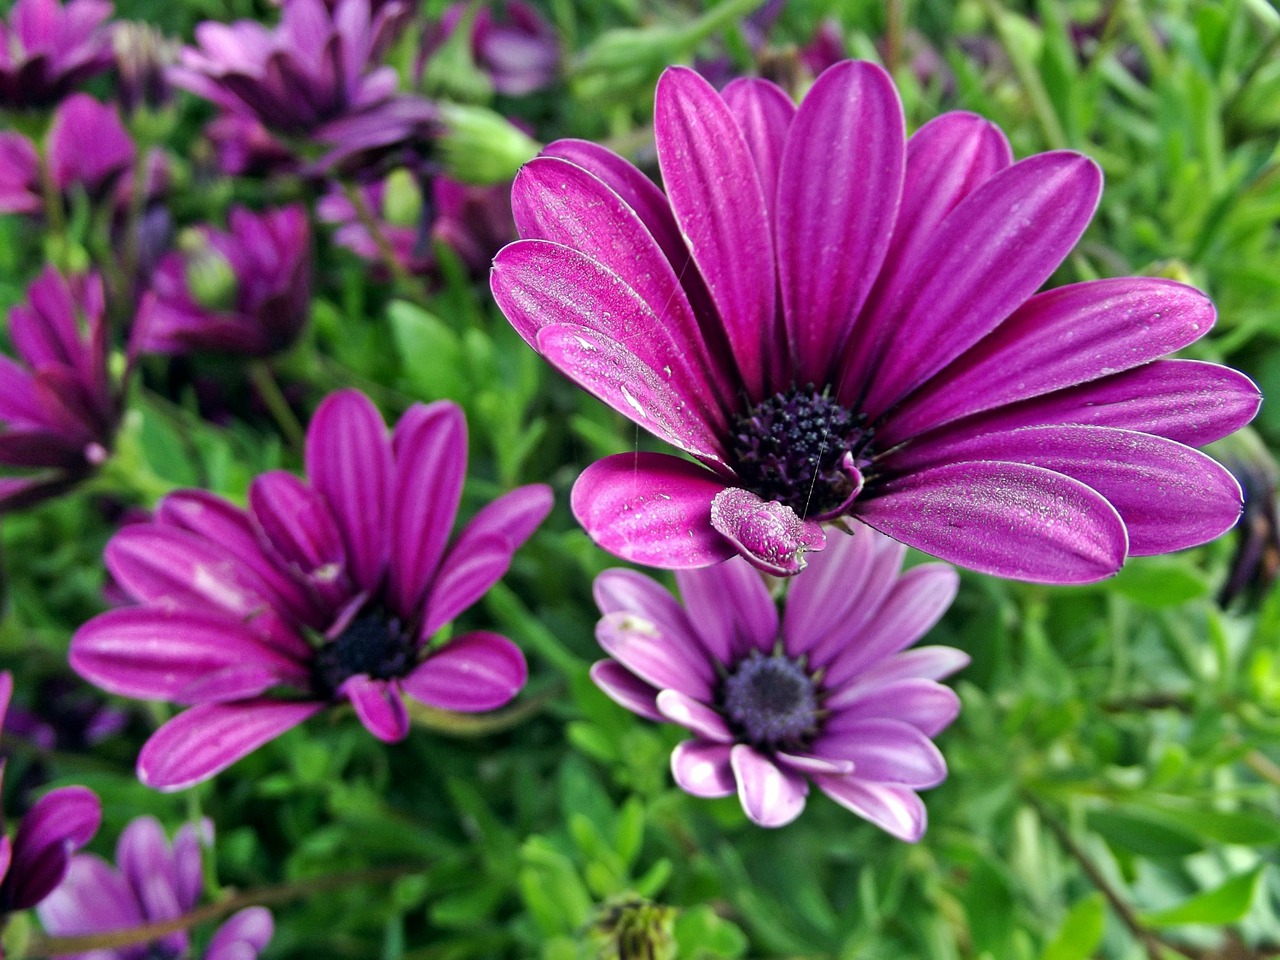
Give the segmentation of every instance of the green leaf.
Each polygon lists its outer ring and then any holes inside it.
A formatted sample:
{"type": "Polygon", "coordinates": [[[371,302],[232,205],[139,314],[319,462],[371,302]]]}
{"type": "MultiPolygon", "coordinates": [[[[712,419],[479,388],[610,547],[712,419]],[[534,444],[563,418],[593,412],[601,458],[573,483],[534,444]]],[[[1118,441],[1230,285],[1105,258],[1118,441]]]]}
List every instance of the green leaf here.
{"type": "Polygon", "coordinates": [[[1239,921],[1248,913],[1256,897],[1265,866],[1260,865],[1252,870],[1229,879],[1217,888],[1197,895],[1177,906],[1160,911],[1145,914],[1140,917],[1143,924],[1158,927],[1167,927],[1193,924],[1222,925],[1239,921]]]}
{"type": "Polygon", "coordinates": [[[1145,810],[1135,809],[1092,810],[1087,816],[1086,821],[1089,827],[1103,837],[1112,847],[1145,856],[1181,858],[1201,850],[1204,845],[1200,838],[1176,822],[1145,810]]]}
{"type": "Polygon", "coordinates": [[[1075,903],[1068,912],[1054,937],[1047,945],[1039,960],[1088,960],[1101,943],[1104,929],[1106,906],[1104,897],[1099,893],[1094,893],[1075,903]]]}
{"type": "Polygon", "coordinates": [[[466,368],[461,341],[455,332],[438,317],[419,307],[402,301],[395,301],[388,306],[388,318],[402,365],[403,375],[406,386],[423,399],[432,400],[467,394],[464,372],[466,368]]]}
{"type": "Polygon", "coordinates": [[[1111,582],[1110,586],[1133,601],[1147,607],[1158,608],[1176,606],[1208,595],[1211,587],[1203,574],[1183,560],[1171,557],[1152,557],[1131,560],[1111,582]]]}

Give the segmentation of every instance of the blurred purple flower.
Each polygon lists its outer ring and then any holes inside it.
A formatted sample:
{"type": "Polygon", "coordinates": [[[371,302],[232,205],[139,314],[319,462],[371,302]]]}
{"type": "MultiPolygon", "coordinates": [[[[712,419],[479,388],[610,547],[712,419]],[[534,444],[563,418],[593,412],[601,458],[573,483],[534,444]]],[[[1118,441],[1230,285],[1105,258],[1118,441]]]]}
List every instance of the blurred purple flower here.
{"type": "Polygon", "coordinates": [[[331,149],[320,165],[333,164],[362,152],[393,147],[409,140],[428,137],[437,117],[434,105],[427,100],[397,93],[398,78],[393,67],[375,65],[388,48],[408,8],[401,2],[384,3],[374,15],[367,0],[338,0],[331,12],[322,0],[286,0],[279,25],[273,31],[254,21],[241,20],[229,25],[207,20],[196,27],[197,48],[183,49],[179,64],[168,71],[171,82],[229,111],[256,118],[270,131],[315,142],[331,149]]]}
{"type": "Polygon", "coordinates": [[[1102,185],[1099,169],[1083,155],[1057,150],[1014,163],[999,128],[970,113],[943,114],[905,141],[902,108],[888,75],[872,64],[847,61],[824,72],[798,109],[778,87],[761,80],[736,80],[720,95],[692,70],[671,67],[657,85],[655,129],[666,196],[631,164],[593,143],[560,140],[523,168],[513,187],[513,211],[523,239],[499,252],[491,278],[496,300],[521,335],[558,369],[618,412],[699,461],[646,452],[610,456],[587,468],[574,486],[571,508],[598,545],[630,560],[664,568],[698,568],[741,554],[766,571],[786,576],[803,568],[803,552],[823,547],[822,521],[853,517],[911,546],[981,572],[1054,584],[1092,581],[1116,573],[1127,555],[1156,554],[1204,543],[1233,525],[1241,512],[1240,489],[1228,472],[1195,449],[1248,423],[1260,400],[1249,379],[1220,365],[1159,358],[1202,337],[1215,320],[1212,304],[1193,288],[1155,278],[1108,279],[1036,293],[1069,253],[1093,215],[1102,185]]]}
{"type": "MultiPolygon", "coordinates": [[[[135,158],[135,147],[114,106],[103,105],[87,94],[72,94],[56,108],[45,142],[45,151],[53,184],[63,196],[76,187],[82,188],[91,199],[102,199],[116,183],[127,179],[135,158]]],[[[0,213],[38,214],[44,210],[40,151],[30,140],[16,132],[2,132],[0,136],[0,213]]]]}
{"type": "MultiPolygon", "coordinates": [[[[101,806],[96,794],[84,787],[72,786],[53,790],[38,800],[27,813],[11,841],[0,819],[0,924],[6,913],[29,908],[39,903],[63,880],[71,854],[91,840],[101,823],[101,806]]],[[[13,686],[11,672],[0,672],[0,728],[3,728],[13,686]]],[[[3,775],[4,763],[0,759],[0,779],[3,775]]]]}
{"type": "Polygon", "coordinates": [[[17,0],[5,19],[0,20],[0,108],[8,109],[50,106],[59,101],[76,85],[109,67],[112,61],[110,37],[103,24],[112,14],[112,5],[102,0],[71,0],[64,6],[57,0],[17,0]]]}
{"type": "MultiPolygon", "coordinates": [[[[199,902],[202,888],[201,845],[212,841],[212,826],[206,819],[202,838],[191,823],[179,828],[171,846],[158,819],[146,815],[132,820],[119,837],[115,855],[118,869],[94,854],[73,856],[64,881],[36,908],[40,921],[50,935],[60,937],[99,934],[177,919],[193,910],[199,902]]],[[[274,931],[271,912],[262,907],[250,907],[236,912],[213,934],[203,960],[254,960],[270,941],[274,931]]],[[[63,955],[64,960],[182,960],[191,954],[190,933],[181,930],[149,943],[63,955]]]]}
{"type": "Polygon", "coordinates": [[[9,314],[9,335],[22,363],[0,355],[0,465],[21,470],[21,475],[0,478],[0,512],[23,508],[62,492],[92,473],[109,456],[121,413],[121,388],[114,385],[107,369],[107,342],[102,283],[97,274],[67,279],[48,266],[28,289],[28,303],[13,307],[9,314]]]}
{"type": "Polygon", "coordinates": [[[182,354],[203,349],[264,357],[290,347],[307,321],[310,303],[311,268],[309,226],[305,211],[299,204],[256,214],[238,206],[229,213],[229,232],[203,226],[187,233],[189,250],[164,255],[151,278],[155,301],[141,319],[132,345],[138,353],[182,354]]]}
{"type": "Polygon", "coordinates": [[[594,664],[591,677],[612,699],[643,717],[685,725],[696,737],[679,745],[672,755],[672,773],[681,789],[703,798],[737,794],[748,817],[761,826],[783,826],[802,812],[810,779],[832,799],[901,839],[916,842],[925,832],[926,812],[915,790],[938,785],[946,776],[945,762],[931,740],[959,713],[959,698],[937,681],[968,664],[968,655],[948,647],[908,648],[933,626],[953,600],[959,581],[951,567],[933,562],[900,572],[906,548],[856,523],[853,537],[841,535],[790,586],[782,619],[761,575],[740,557],[706,569],[676,573],[684,607],[654,580],[629,570],[608,570],[595,580],[595,596],[603,615],[596,637],[612,658],[594,664]]]}
{"type": "MultiPolygon", "coordinates": [[[[486,74],[498,93],[515,96],[525,95],[551,86],[559,76],[561,56],[559,39],[554,27],[531,5],[520,0],[503,0],[496,12],[488,6],[481,6],[475,13],[470,35],[471,55],[476,65],[486,74]]],[[[421,71],[426,61],[446,43],[464,21],[472,3],[458,2],[449,6],[439,20],[428,27],[423,42],[421,71]]]]}
{"type": "Polygon", "coordinates": [[[433,647],[434,635],[482,596],[506,571],[515,552],[551,509],[551,492],[544,486],[520,487],[483,508],[452,544],[448,541],[460,501],[466,463],[466,425],[460,408],[449,402],[413,406],[401,419],[390,439],[378,410],[364,395],[347,389],[325,399],[308,429],[305,457],[310,484],[279,470],[259,476],[250,487],[247,512],[202,491],[181,491],[161,501],[154,523],[126,528],[112,537],[104,556],[111,574],[141,605],[99,615],[72,638],[70,663],[81,676],[114,694],[195,705],[161,727],[142,749],[137,768],[143,783],[171,791],[202,781],[328,706],[348,701],[369,732],[389,743],[405,737],[410,723],[401,693],[439,709],[486,712],[510,701],[527,677],[524,657],[511,641],[494,633],[474,630],[433,647]]]}
{"type": "Polygon", "coordinates": [[[205,134],[212,145],[218,169],[227,176],[263,176],[294,172],[299,163],[290,150],[255,117],[233,111],[224,111],[205,127],[205,134]]]}
{"type": "Polygon", "coordinates": [[[114,24],[111,32],[113,54],[119,81],[118,86],[120,103],[126,112],[130,114],[142,107],[156,109],[164,106],[171,100],[172,92],[166,73],[177,61],[181,45],[145,22],[122,21],[114,24]]]}
{"type": "MultiPolygon", "coordinates": [[[[430,192],[430,199],[424,197],[415,223],[396,222],[387,209],[387,180],[361,187],[365,202],[378,218],[382,233],[407,271],[416,276],[436,273],[435,242],[442,242],[449,246],[470,271],[479,274],[487,268],[496,252],[516,236],[511,213],[509,185],[474,186],[460,183],[442,175],[436,175],[420,185],[421,190],[430,192]]],[[[336,225],[335,242],[376,264],[384,257],[369,230],[360,220],[351,201],[340,187],[335,186],[316,204],[319,220],[336,225]]]]}

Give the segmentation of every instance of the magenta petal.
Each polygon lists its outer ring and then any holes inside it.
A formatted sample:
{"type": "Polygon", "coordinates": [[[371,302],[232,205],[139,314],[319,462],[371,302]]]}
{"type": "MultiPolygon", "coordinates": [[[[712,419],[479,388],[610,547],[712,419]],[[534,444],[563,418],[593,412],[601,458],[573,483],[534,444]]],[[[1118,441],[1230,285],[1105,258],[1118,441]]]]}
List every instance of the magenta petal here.
{"type": "Polygon", "coordinates": [[[1073,477],[1097,491],[1116,508],[1127,527],[1132,555],[1159,554],[1200,544],[1217,537],[1235,524],[1243,507],[1239,485],[1228,471],[1209,457],[1186,446],[1148,434],[1090,426],[1057,426],[1029,428],[953,441],[940,451],[947,460],[996,460],[1027,463],[1073,477]]]}
{"type": "Polygon", "coordinates": [[[676,578],[683,603],[701,642],[715,659],[722,663],[731,663],[754,648],[767,653],[777,639],[779,619],[775,603],[759,572],[743,558],[733,558],[722,563],[694,571],[677,571],[676,578]]]}
{"type": "Polygon", "coordinates": [[[386,563],[386,527],[393,472],[392,454],[384,421],[370,400],[356,390],[341,390],[326,397],[314,414],[308,429],[305,456],[307,474],[315,490],[325,496],[343,533],[350,572],[360,590],[373,590],[378,586],[386,563]]]}
{"type": "Polygon", "coordinates": [[[702,739],[722,743],[729,743],[733,741],[733,736],[721,715],[714,709],[688,695],[672,689],[665,689],[657,694],[656,705],[664,719],[685,727],[702,739]]]}
{"type": "MultiPolygon", "coordinates": [[[[146,922],[135,893],[124,876],[101,858],[92,854],[82,854],[71,859],[63,881],[36,906],[36,912],[45,931],[52,936],[73,936],[130,928],[146,922]]],[[[117,954],[96,952],[72,955],[83,960],[114,960],[117,954]]]]}
{"type": "Polygon", "coordinates": [[[1102,496],[1080,482],[1049,470],[1017,463],[965,462],[929,469],[889,482],[880,496],[863,502],[858,513],[866,523],[906,544],[971,569],[1013,579],[1060,584],[1091,582],[1115,574],[1123,563],[1128,549],[1127,533],[1119,514],[1102,496]]]}
{"type": "Polygon", "coordinates": [[[751,747],[744,744],[737,744],[731,748],[730,761],[737,784],[738,794],[744,811],[753,822],[763,827],[781,827],[793,821],[803,810],[808,790],[806,779],[780,767],[751,747]]]}
{"type": "Polygon", "coordinates": [[[902,194],[905,144],[904,115],[893,83],[883,68],[867,62],[845,61],[826,70],[807,93],[790,128],[783,157],[777,209],[779,282],[793,361],[793,375],[797,384],[830,382],[829,373],[885,258],[902,194]]]}
{"type": "Polygon", "coordinates": [[[877,437],[887,447],[943,423],[1123,371],[1174,352],[1206,334],[1214,322],[1214,305],[1194,288],[1163,279],[1129,277],[1068,285],[1033,297],[981,342],[933,379],[893,414],[877,437]]]}
{"type": "Polygon", "coordinates": [[[813,778],[818,787],[837,803],[874,824],[893,836],[910,843],[919,842],[927,829],[927,814],[923,803],[913,789],[901,785],[864,782],[856,777],[820,777],[813,778]]]}
{"type": "Polygon", "coordinates": [[[861,780],[904,784],[915,789],[931,787],[943,781],[947,773],[944,759],[931,739],[914,726],[900,720],[877,718],[841,726],[841,732],[819,736],[812,749],[815,754],[853,761],[857,777],[861,780]]]}
{"type": "Polygon", "coordinates": [[[946,439],[954,434],[971,435],[1025,427],[1067,423],[1111,427],[1152,434],[1197,448],[1224,437],[1253,420],[1262,399],[1259,389],[1249,378],[1229,368],[1205,362],[1188,360],[1162,360],[1131,370],[989,412],[942,428],[927,439],[946,439]]]}
{"type": "Polygon", "coordinates": [[[182,790],[210,778],[269,741],[283,734],[323,709],[325,703],[258,700],[226,704],[203,704],[190,708],[166,723],[149,738],[138,757],[137,776],[147,786],[167,792],[182,790]]]}
{"type": "Polygon", "coordinates": [[[551,509],[553,498],[549,486],[537,484],[515,489],[483,507],[464,529],[444,558],[428,593],[421,635],[428,639],[443,625],[468,608],[505,574],[510,565],[513,553],[529,538],[551,509]]]}
{"type": "Polygon", "coordinates": [[[812,653],[812,662],[826,666],[827,671],[824,682],[830,689],[842,685],[870,665],[913,644],[933,627],[950,606],[958,590],[959,579],[954,569],[944,564],[932,563],[917,566],[907,571],[897,580],[889,594],[868,620],[839,629],[812,653]]]}
{"type": "Polygon", "coordinates": [[[772,345],[775,316],[775,270],[766,206],[755,166],[742,133],[729,108],[707,81],[690,69],[674,66],[663,73],[656,88],[654,125],[658,157],[672,209],[724,323],[730,347],[750,396],[758,398],[764,395],[764,350],[772,345]]]}
{"type": "Polygon", "coordinates": [[[256,960],[257,954],[267,946],[274,933],[274,922],[270,911],[262,907],[250,907],[234,913],[213,935],[206,950],[204,960],[256,960]]]}
{"type": "Polygon", "coordinates": [[[738,790],[730,760],[731,749],[728,745],[697,740],[686,740],[674,747],[671,758],[671,771],[676,784],[683,790],[695,796],[706,798],[718,798],[732,795],[738,790]]]}
{"type": "Polygon", "coordinates": [[[650,577],[633,570],[614,568],[605,571],[598,575],[593,585],[594,599],[602,614],[628,614],[652,624],[673,649],[678,649],[684,657],[694,657],[699,663],[706,658],[706,645],[682,606],[668,590],[650,577]]]}
{"type": "Polygon", "coordinates": [[[759,569],[777,576],[792,576],[805,568],[804,552],[822,550],[826,540],[819,523],[800,518],[791,507],[775,501],[766,501],[750,491],[735,487],[726,487],[715,496],[711,506],[711,526],[741,551],[742,556],[759,569]]]}
{"type": "Polygon", "coordinates": [[[571,508],[578,521],[597,544],[615,555],[637,563],[669,569],[704,567],[735,555],[735,547],[711,526],[711,502],[725,487],[724,482],[705,468],[672,456],[643,452],[609,456],[589,466],[577,479],[571,492],[571,508]]]}
{"type": "Polygon", "coordinates": [[[101,823],[101,805],[96,795],[85,787],[73,786],[54,790],[39,799],[25,816],[13,842],[10,873],[5,884],[7,907],[15,910],[26,909],[38,903],[61,882],[66,871],[70,854],[86,844],[93,837],[101,823]]]}
{"type": "Polygon", "coordinates": [[[669,689],[680,691],[705,702],[712,698],[716,672],[703,649],[697,643],[685,643],[679,634],[666,633],[655,623],[629,612],[618,612],[605,615],[596,626],[596,639],[604,650],[640,679],[660,690],[669,689]]]}
{"type": "MultiPolygon", "coordinates": [[[[307,668],[266,645],[252,629],[226,616],[191,611],[178,613],[164,608],[136,607],[109,611],[90,620],[73,635],[69,658],[72,668],[83,677],[108,692],[145,699],[182,700],[187,688],[224,669],[246,667],[278,678],[279,682],[307,683],[307,668]]],[[[205,695],[216,695],[216,690],[207,690],[205,695]]]]}
{"type": "Polygon", "coordinates": [[[345,554],[341,532],[325,499],[295,476],[284,471],[274,470],[258,476],[250,486],[249,499],[253,523],[262,540],[295,575],[335,607],[340,606],[343,598],[350,595],[353,589],[345,575],[345,554]]]}
{"type": "Polygon", "coordinates": [[[610,659],[595,662],[590,669],[590,678],[608,697],[623,707],[647,719],[661,722],[666,719],[656,708],[657,689],[637,677],[620,664],[610,659]]]}
{"type": "Polygon", "coordinates": [[[566,257],[550,258],[552,275],[539,279],[537,252],[550,253],[555,249],[514,244],[499,254],[491,280],[496,290],[501,289],[499,304],[528,341],[530,323],[569,322],[593,327],[603,321],[602,332],[625,343],[654,370],[676,370],[682,391],[696,398],[700,412],[723,430],[720,398],[731,398],[734,390],[721,369],[708,358],[700,327],[674,268],[636,213],[600,179],[570,162],[543,156],[523,166],[512,187],[512,205],[520,235],[562,245],[587,257],[585,264],[566,257]],[[579,296],[566,303],[565,290],[557,284],[594,291],[593,300],[613,300],[615,309],[602,315],[579,296]],[[604,285],[602,267],[623,283],[614,291],[604,285]],[[574,271],[601,274],[596,278],[565,276],[574,271]],[[631,300],[631,293],[649,308],[641,311],[631,300]],[[645,323],[649,316],[660,319],[660,324],[645,323]],[[643,351],[636,344],[639,339],[648,345],[643,351]],[[583,323],[584,315],[596,323],[583,323]]]}
{"type": "MultiPolygon", "coordinates": [[[[147,917],[152,920],[176,919],[195,904],[181,904],[177,895],[177,878],[175,865],[170,846],[160,822],[155,817],[143,816],[132,820],[120,835],[116,850],[116,865],[130,882],[147,917]]],[[[174,947],[181,949],[185,944],[175,942],[174,947]]]]}
{"type": "Polygon", "coordinates": [[[461,712],[479,712],[495,709],[508,703],[522,688],[527,678],[527,664],[519,648],[507,638],[491,632],[477,631],[459,636],[431,654],[407,676],[400,681],[405,693],[430,706],[461,712]]]}
{"type": "MultiPolygon", "coordinates": [[[[1039,288],[1070,251],[1092,217],[1101,189],[1101,173],[1091,159],[1067,151],[1034,155],[996,174],[962,201],[943,222],[910,265],[904,264],[892,289],[885,291],[873,328],[863,332],[883,336],[884,350],[861,408],[873,420],[1000,324],[1039,288]]],[[[857,395],[862,384],[842,384],[841,396],[857,395]]]]}
{"type": "Polygon", "coordinates": [[[797,754],[774,750],[772,755],[774,760],[782,766],[796,773],[808,776],[819,775],[845,775],[854,772],[854,763],[849,760],[819,757],[808,754],[797,754]]]}
{"type": "Polygon", "coordinates": [[[740,128],[755,165],[770,222],[776,223],[776,205],[783,153],[787,138],[787,132],[797,111],[794,103],[780,87],[766,80],[750,77],[740,77],[733,80],[721,91],[721,95],[740,128]]]}
{"type": "Polygon", "coordinates": [[[410,726],[409,716],[401,695],[398,682],[375,679],[363,674],[348,677],[339,688],[338,693],[348,699],[361,722],[369,732],[384,742],[398,742],[407,736],[410,726]]]}
{"type": "Polygon", "coordinates": [[[896,583],[906,551],[901,544],[856,521],[850,521],[851,537],[832,531],[826,548],[811,559],[803,577],[796,578],[790,586],[784,611],[782,635],[789,655],[795,657],[812,652],[830,636],[850,636],[873,618],[883,600],[896,583]]]}
{"type": "Polygon", "coordinates": [[[633,352],[631,347],[587,327],[553,324],[542,328],[537,335],[537,349],[550,363],[580,386],[622,415],[671,445],[706,460],[722,460],[720,440],[714,431],[697,411],[696,399],[685,393],[682,386],[651,367],[633,352]]]}
{"type": "MultiPolygon", "coordinates": [[[[13,687],[13,678],[10,670],[0,671],[0,729],[3,728],[5,719],[11,698],[13,687]]],[[[0,880],[3,876],[3,871],[0,871],[0,880]]]]}
{"type": "Polygon", "coordinates": [[[467,429],[462,409],[450,401],[440,401],[425,407],[414,407],[403,416],[396,429],[395,444],[396,459],[390,515],[390,530],[394,531],[389,577],[389,601],[392,609],[406,619],[415,615],[428,590],[449,539],[460,503],[467,462],[467,429]]]}
{"type": "Polygon", "coordinates": [[[841,732],[847,725],[870,719],[886,718],[908,723],[929,737],[935,736],[949,725],[959,713],[960,700],[953,690],[932,680],[916,677],[885,683],[861,684],[838,691],[824,702],[824,708],[838,713],[829,720],[825,729],[830,732],[841,732]]]}

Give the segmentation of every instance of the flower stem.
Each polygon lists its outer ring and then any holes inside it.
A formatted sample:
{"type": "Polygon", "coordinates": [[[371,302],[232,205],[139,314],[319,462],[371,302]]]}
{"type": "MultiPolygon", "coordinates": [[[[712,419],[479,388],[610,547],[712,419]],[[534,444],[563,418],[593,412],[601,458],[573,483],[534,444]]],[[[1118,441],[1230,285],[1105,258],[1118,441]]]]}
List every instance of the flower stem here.
{"type": "Polygon", "coordinates": [[[343,182],[343,191],[351,204],[359,222],[367,230],[388,270],[396,281],[414,296],[419,303],[426,304],[429,299],[427,291],[420,279],[411,274],[398,257],[380,222],[374,214],[359,187],[348,182],[343,182]]]}
{"type": "Polygon", "coordinates": [[[467,714],[433,708],[409,698],[405,700],[411,721],[420,727],[451,736],[468,738],[486,736],[513,728],[539,712],[549,703],[564,692],[556,685],[507,708],[480,714],[467,714]]]}
{"type": "Polygon", "coordinates": [[[315,894],[346,889],[360,884],[380,881],[385,882],[423,871],[422,864],[378,868],[342,874],[333,874],[267,887],[254,888],[238,893],[231,893],[219,901],[195,909],[174,919],[142,925],[128,929],[73,936],[34,936],[25,954],[26,958],[41,958],[99,950],[111,950],[152,941],[176,932],[184,931],[201,924],[220,919],[238,910],[251,906],[267,906],[299,900],[315,894]]]}
{"type": "Polygon", "coordinates": [[[305,431],[283,393],[270,367],[265,361],[255,360],[248,363],[248,376],[289,446],[298,451],[303,450],[305,443],[305,431]]]}

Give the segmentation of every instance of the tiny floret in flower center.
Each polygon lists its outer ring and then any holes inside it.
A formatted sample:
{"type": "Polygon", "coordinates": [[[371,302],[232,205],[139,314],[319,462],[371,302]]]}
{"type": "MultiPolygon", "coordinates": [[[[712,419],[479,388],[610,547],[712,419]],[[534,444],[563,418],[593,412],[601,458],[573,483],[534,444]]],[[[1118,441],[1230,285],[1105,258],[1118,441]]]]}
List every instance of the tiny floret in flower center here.
{"type": "Polygon", "coordinates": [[[766,656],[754,651],[739,663],[723,682],[722,701],[724,714],[755,744],[768,747],[798,744],[816,731],[819,710],[814,683],[798,662],[780,654],[766,656]]]}
{"type": "Polygon", "coordinates": [[[413,645],[399,620],[374,613],[361,613],[336,638],[324,644],[314,655],[313,678],[317,691],[324,696],[332,696],[349,677],[360,674],[383,680],[405,675],[413,663],[413,645]]]}
{"type": "Polygon", "coordinates": [[[764,499],[784,503],[803,517],[819,517],[839,508],[855,491],[855,482],[843,465],[846,454],[852,454],[855,462],[862,461],[871,433],[863,427],[865,417],[854,413],[811,384],[778,393],[752,406],[733,423],[733,464],[743,486],[764,499]]]}

